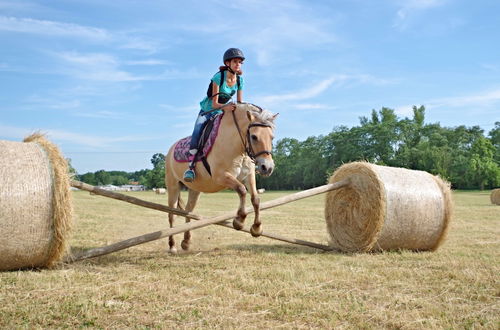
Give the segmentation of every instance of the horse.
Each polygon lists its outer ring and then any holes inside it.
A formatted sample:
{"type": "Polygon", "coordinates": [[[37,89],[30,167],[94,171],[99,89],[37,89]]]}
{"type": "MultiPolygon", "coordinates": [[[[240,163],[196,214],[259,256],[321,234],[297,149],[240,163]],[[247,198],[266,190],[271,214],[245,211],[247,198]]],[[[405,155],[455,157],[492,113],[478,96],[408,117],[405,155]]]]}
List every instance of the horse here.
{"type": "MultiPolygon", "coordinates": [[[[167,189],[169,207],[183,208],[189,212],[193,211],[199,198],[200,193],[214,193],[228,188],[237,192],[240,201],[232,226],[237,230],[242,230],[247,213],[245,211],[245,204],[247,192],[251,193],[251,201],[255,213],[254,222],[250,231],[253,237],[259,237],[262,233],[262,226],[259,213],[260,200],[256,187],[255,171],[264,176],[270,176],[274,169],[274,162],[272,156],[272,144],[275,126],[274,122],[277,115],[250,103],[239,103],[231,110],[223,110],[224,114],[221,120],[217,137],[210,152],[206,158],[211,170],[211,174],[200,161],[196,167],[196,179],[191,182],[185,182],[182,175],[188,166],[188,162],[179,162],[174,159],[174,149],[179,140],[171,146],[165,158],[165,182],[167,189]],[[180,195],[182,185],[188,188],[188,201],[184,207],[180,195]]],[[[189,250],[191,234],[187,231],[181,244],[182,250],[189,250]]],[[[173,236],[169,236],[169,249],[170,253],[176,253],[175,241],[173,236]]],[[[169,222],[171,229],[174,224],[174,215],[169,213],[169,222]]],[[[191,221],[187,217],[186,222],[191,221]]]]}

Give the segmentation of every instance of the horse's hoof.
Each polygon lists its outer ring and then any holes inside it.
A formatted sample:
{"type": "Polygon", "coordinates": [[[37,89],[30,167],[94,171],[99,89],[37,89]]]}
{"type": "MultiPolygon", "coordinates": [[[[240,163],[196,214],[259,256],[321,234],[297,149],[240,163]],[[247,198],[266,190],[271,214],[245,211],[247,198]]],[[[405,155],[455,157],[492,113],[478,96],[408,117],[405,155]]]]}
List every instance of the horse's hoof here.
{"type": "Polygon", "coordinates": [[[190,246],[190,241],[184,240],[181,243],[181,245],[182,249],[186,251],[189,250],[190,246]]]}
{"type": "Polygon", "coordinates": [[[169,253],[172,254],[177,254],[177,248],[176,247],[172,247],[169,249],[169,253]]]}
{"type": "Polygon", "coordinates": [[[253,237],[257,237],[261,236],[263,231],[262,226],[260,223],[259,225],[253,224],[251,227],[250,232],[253,237]]]}
{"type": "Polygon", "coordinates": [[[239,230],[243,229],[244,225],[245,224],[241,221],[235,218],[233,221],[233,225],[234,229],[239,230]]]}

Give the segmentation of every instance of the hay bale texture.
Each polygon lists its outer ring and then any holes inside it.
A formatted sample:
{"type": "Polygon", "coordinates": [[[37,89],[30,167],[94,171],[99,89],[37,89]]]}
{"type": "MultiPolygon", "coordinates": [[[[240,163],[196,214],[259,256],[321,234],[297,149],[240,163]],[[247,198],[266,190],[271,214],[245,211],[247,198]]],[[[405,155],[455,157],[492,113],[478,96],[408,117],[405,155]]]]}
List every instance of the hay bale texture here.
{"type": "Polygon", "coordinates": [[[350,185],[340,189],[328,192],[326,198],[325,216],[331,247],[347,252],[362,252],[401,249],[405,249],[421,251],[437,249],[445,237],[451,217],[452,206],[450,189],[450,185],[441,179],[426,172],[406,169],[374,165],[366,162],[356,162],[342,165],[331,177],[329,181],[333,183],[344,179],[350,180],[350,185]]]}
{"type": "Polygon", "coordinates": [[[492,204],[500,205],[500,188],[496,188],[498,189],[493,189],[491,193],[490,198],[492,204]]]}
{"type": "Polygon", "coordinates": [[[0,189],[0,270],[12,270],[26,268],[50,267],[60,260],[66,251],[71,222],[72,210],[71,204],[67,163],[56,146],[51,143],[40,134],[33,134],[25,139],[24,142],[0,141],[0,176],[1,180],[0,189]]]}

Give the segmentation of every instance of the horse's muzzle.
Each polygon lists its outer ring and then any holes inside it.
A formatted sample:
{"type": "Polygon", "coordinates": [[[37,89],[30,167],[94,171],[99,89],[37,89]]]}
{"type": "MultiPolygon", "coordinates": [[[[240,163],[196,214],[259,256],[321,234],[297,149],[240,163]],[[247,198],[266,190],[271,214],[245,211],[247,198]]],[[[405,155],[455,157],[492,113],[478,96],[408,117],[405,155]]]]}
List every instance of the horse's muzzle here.
{"type": "Polygon", "coordinates": [[[274,169],[274,161],[270,158],[260,158],[260,157],[256,159],[256,171],[260,174],[264,176],[270,176],[272,173],[274,169]]]}

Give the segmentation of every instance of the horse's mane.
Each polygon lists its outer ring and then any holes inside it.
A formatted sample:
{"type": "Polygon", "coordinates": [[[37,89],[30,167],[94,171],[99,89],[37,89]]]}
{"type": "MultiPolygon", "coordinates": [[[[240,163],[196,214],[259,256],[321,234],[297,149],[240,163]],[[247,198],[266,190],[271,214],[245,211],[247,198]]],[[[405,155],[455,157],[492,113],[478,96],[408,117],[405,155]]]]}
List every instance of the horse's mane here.
{"type": "Polygon", "coordinates": [[[256,121],[271,126],[272,130],[276,129],[275,128],[274,120],[275,116],[273,113],[256,105],[249,103],[239,103],[237,107],[241,107],[250,112],[255,118],[256,116],[256,121]]]}

